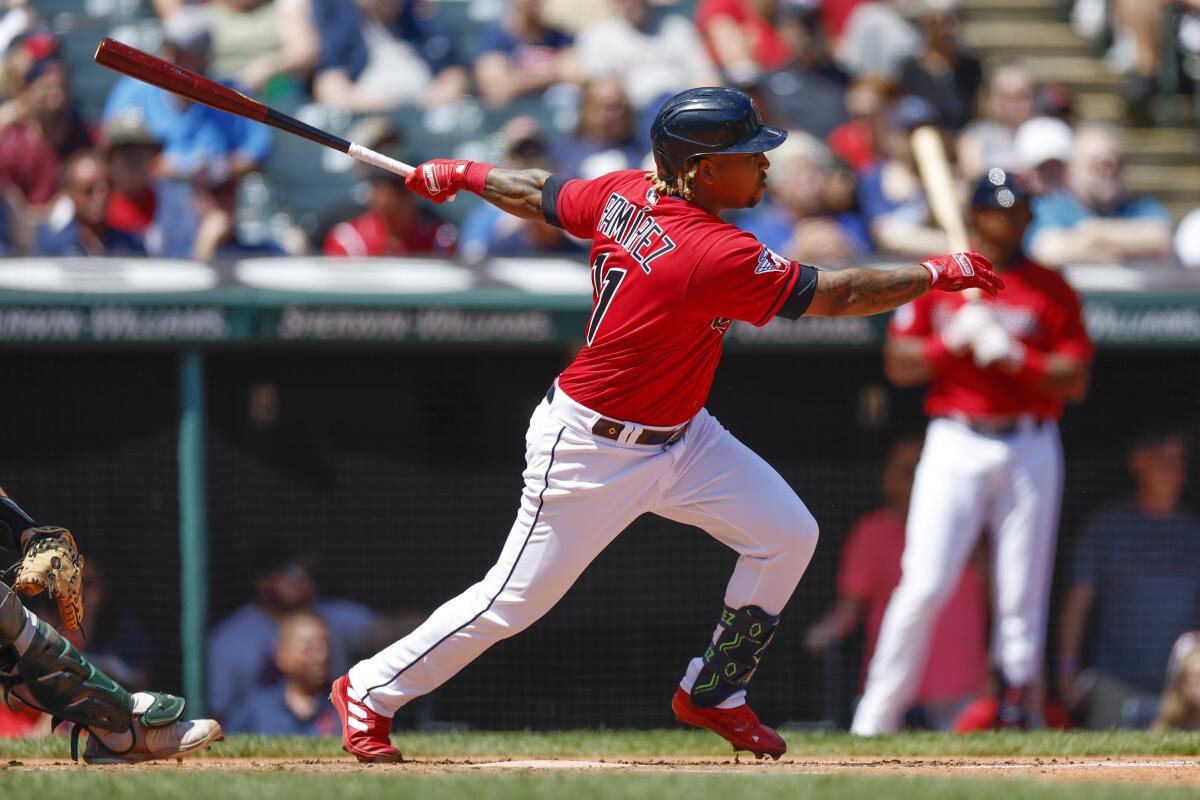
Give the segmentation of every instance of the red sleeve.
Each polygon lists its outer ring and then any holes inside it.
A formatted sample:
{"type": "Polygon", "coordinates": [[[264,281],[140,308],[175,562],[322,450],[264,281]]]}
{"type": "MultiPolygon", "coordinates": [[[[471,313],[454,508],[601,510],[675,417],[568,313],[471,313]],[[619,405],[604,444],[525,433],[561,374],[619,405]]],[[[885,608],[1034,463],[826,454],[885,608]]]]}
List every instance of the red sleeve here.
{"type": "Polygon", "coordinates": [[[931,316],[928,303],[922,302],[922,298],[917,299],[897,308],[891,317],[888,327],[888,335],[901,337],[910,336],[928,336],[933,333],[931,321],[931,316]]]}
{"type": "Polygon", "coordinates": [[[730,226],[724,226],[713,231],[716,241],[701,258],[694,269],[688,285],[686,297],[689,304],[700,309],[705,316],[721,317],[748,322],[758,326],[765,325],[778,312],[795,288],[801,269],[800,265],[773,252],[750,234],[730,226]]]}
{"type": "MultiPolygon", "coordinates": [[[[622,170],[592,180],[574,179],[567,180],[557,188],[557,196],[552,202],[558,220],[549,220],[577,238],[591,240],[594,236],[597,224],[609,197],[619,185],[627,181],[633,176],[644,176],[645,172],[638,170],[622,170]]],[[[646,189],[650,186],[647,180],[646,189]]]]}
{"type": "Polygon", "coordinates": [[[1075,292],[1064,282],[1055,299],[1059,313],[1050,337],[1049,348],[1051,352],[1074,357],[1084,362],[1090,362],[1094,354],[1094,346],[1086,330],[1081,304],[1075,292]]]}
{"type": "Polygon", "coordinates": [[[839,596],[867,600],[871,598],[878,589],[880,582],[875,573],[875,559],[873,555],[878,549],[873,541],[873,527],[866,518],[859,520],[851,530],[843,547],[838,567],[837,582],[837,592],[839,596]]]}

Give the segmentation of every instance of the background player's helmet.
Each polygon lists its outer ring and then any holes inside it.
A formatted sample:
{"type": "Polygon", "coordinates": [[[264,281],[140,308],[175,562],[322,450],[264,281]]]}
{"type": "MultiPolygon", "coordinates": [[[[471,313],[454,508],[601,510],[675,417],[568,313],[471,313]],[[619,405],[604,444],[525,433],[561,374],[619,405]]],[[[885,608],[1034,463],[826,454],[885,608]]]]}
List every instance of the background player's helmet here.
{"type": "Polygon", "coordinates": [[[972,207],[977,209],[996,208],[1009,208],[1022,203],[1028,203],[1030,198],[1028,192],[1010,171],[999,168],[992,168],[978,181],[972,195],[972,207]]]}
{"type": "Polygon", "coordinates": [[[787,137],[786,131],[764,125],[751,97],[739,90],[721,87],[707,87],[686,90],[667,100],[655,117],[650,130],[654,156],[659,176],[666,178],[674,177],[689,158],[704,155],[765,152],[778,147],[787,137]]]}

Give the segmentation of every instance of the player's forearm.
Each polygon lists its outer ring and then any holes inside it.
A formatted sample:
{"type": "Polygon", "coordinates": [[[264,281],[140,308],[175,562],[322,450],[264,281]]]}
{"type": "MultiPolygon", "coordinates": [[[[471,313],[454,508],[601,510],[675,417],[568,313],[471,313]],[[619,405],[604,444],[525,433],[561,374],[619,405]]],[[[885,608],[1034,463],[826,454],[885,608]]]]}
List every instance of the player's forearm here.
{"type": "Polygon", "coordinates": [[[1087,365],[1071,357],[1050,353],[1045,356],[1046,374],[1041,384],[1043,391],[1057,399],[1072,402],[1081,402],[1086,395],[1090,377],[1090,371],[1087,365]]]}
{"type": "Polygon", "coordinates": [[[527,219],[542,219],[542,189],[551,173],[540,169],[520,170],[510,170],[497,168],[488,173],[485,188],[481,196],[487,201],[508,213],[527,219]]]}
{"type": "Polygon", "coordinates": [[[808,315],[831,317],[872,315],[895,309],[915,299],[931,289],[930,270],[921,265],[915,265],[893,270],[879,270],[854,268],[833,272],[823,272],[819,274],[815,293],[808,315]]]}
{"type": "Polygon", "coordinates": [[[1080,656],[1088,616],[1093,602],[1095,591],[1092,587],[1080,584],[1076,584],[1070,588],[1063,604],[1059,628],[1059,657],[1077,663],[1080,656]]]}
{"type": "Polygon", "coordinates": [[[13,500],[6,495],[0,487],[0,549],[15,550],[20,549],[24,531],[37,526],[36,522],[13,500]]]}
{"type": "Polygon", "coordinates": [[[884,347],[884,369],[886,377],[895,385],[902,388],[914,387],[932,380],[936,371],[928,355],[927,339],[920,337],[889,337],[884,347]]]}

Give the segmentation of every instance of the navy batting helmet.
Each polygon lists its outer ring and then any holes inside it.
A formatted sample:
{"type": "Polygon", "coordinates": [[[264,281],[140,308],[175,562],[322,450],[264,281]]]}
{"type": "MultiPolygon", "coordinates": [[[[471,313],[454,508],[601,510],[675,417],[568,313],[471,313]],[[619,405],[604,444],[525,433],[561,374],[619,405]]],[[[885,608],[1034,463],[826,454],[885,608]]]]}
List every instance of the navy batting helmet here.
{"type": "Polygon", "coordinates": [[[787,139],[787,131],[764,125],[758,112],[750,97],[740,90],[721,87],[705,87],[686,90],[667,100],[655,117],[650,130],[654,156],[659,175],[668,178],[676,175],[689,158],[705,155],[766,152],[777,147],[787,139]]]}

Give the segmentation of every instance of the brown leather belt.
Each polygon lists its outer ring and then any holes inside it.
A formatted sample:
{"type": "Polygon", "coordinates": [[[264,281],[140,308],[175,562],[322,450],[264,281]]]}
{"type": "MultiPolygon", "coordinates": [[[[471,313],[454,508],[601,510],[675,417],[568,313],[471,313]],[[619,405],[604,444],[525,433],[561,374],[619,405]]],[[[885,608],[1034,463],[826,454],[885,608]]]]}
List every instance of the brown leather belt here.
{"type": "MultiPolygon", "coordinates": [[[[644,429],[632,443],[639,445],[669,445],[674,443],[685,433],[689,426],[690,422],[677,428],[665,430],[656,430],[644,429]]],[[[623,423],[601,417],[592,426],[591,432],[595,435],[612,440],[617,441],[627,426],[623,423]]],[[[547,400],[552,402],[555,394],[556,387],[552,384],[546,395],[547,400]]]]}
{"type": "MultiPolygon", "coordinates": [[[[986,420],[944,416],[939,418],[949,419],[964,425],[973,431],[982,435],[995,438],[1003,438],[1012,436],[1021,431],[1021,423],[1020,419],[990,421],[986,420]]],[[[1036,419],[1033,426],[1036,431],[1045,424],[1046,420],[1036,419]]]]}

